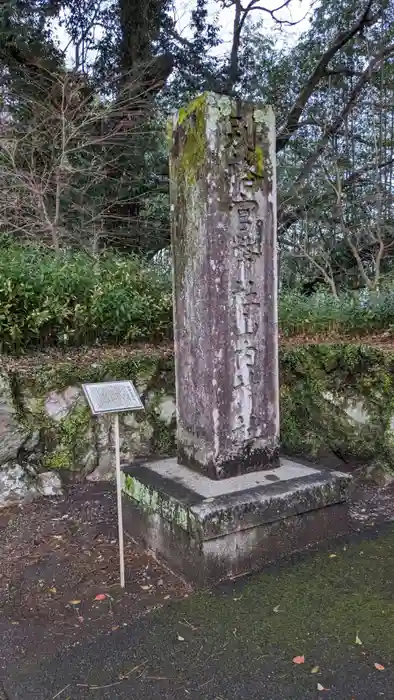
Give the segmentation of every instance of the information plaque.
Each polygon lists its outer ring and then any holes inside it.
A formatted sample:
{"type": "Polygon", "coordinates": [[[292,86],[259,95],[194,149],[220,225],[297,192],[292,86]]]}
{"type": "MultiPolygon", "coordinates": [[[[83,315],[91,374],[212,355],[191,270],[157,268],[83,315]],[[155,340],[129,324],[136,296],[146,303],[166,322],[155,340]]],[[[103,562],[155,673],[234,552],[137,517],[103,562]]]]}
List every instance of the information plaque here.
{"type": "Polygon", "coordinates": [[[125,585],[124,544],[123,531],[122,502],[122,483],[120,460],[120,444],[119,413],[145,409],[132,381],[114,381],[112,382],[106,382],[83,384],[82,388],[87,401],[93,415],[114,414],[115,469],[116,473],[117,499],[119,546],[120,568],[120,584],[123,589],[125,585]]]}
{"type": "Polygon", "coordinates": [[[112,382],[91,383],[82,385],[83,390],[93,415],[98,415],[108,413],[117,413],[138,410],[143,410],[144,407],[138,394],[132,382],[130,381],[116,381],[112,382]]]}

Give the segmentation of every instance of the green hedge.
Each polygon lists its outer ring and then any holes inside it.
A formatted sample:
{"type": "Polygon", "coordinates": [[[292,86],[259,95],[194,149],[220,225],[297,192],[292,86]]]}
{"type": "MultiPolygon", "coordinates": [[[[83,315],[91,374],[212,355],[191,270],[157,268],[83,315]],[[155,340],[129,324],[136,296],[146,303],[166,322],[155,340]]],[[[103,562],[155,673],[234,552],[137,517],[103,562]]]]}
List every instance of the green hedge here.
{"type": "Polygon", "coordinates": [[[394,330],[394,291],[388,290],[372,293],[365,290],[357,294],[346,293],[337,298],[327,293],[320,293],[310,296],[306,296],[293,292],[283,294],[280,299],[279,310],[281,334],[287,338],[296,335],[325,335],[329,334],[353,337],[394,330]]]}
{"type": "MultiPolygon", "coordinates": [[[[171,277],[168,268],[148,264],[134,257],[107,253],[95,259],[83,252],[66,252],[57,257],[52,251],[34,245],[25,246],[2,241],[0,245],[0,353],[15,353],[56,345],[65,347],[109,343],[127,343],[139,341],[154,342],[172,337],[171,277]]],[[[327,294],[320,294],[308,297],[295,293],[281,294],[279,305],[280,330],[283,337],[304,334],[310,336],[324,334],[352,337],[394,329],[394,293],[389,290],[379,294],[345,295],[338,300],[327,294]]]]}
{"type": "Polygon", "coordinates": [[[67,253],[57,256],[52,252],[35,246],[3,245],[0,249],[0,351],[17,353],[32,348],[48,347],[52,345],[75,346],[98,343],[124,343],[143,340],[155,342],[171,335],[172,319],[171,285],[168,277],[142,263],[135,258],[106,254],[96,260],[82,252],[67,253]]]}

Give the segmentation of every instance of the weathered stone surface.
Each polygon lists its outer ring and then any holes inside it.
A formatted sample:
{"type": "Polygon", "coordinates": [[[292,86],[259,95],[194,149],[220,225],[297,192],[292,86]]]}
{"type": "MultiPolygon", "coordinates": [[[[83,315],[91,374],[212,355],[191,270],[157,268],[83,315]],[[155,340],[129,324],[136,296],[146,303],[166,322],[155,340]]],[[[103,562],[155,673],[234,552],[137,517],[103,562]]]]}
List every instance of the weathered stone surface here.
{"type": "Polygon", "coordinates": [[[175,302],[175,340],[179,461],[200,469],[215,479],[271,467],[278,463],[279,406],[278,368],[275,161],[275,132],[274,115],[270,108],[258,109],[223,96],[208,94],[199,98],[174,118],[170,170],[175,302]]]}
{"type": "Polygon", "coordinates": [[[168,562],[170,566],[194,582],[204,585],[259,569],[265,564],[347,532],[347,492],[351,479],[348,475],[309,467],[285,460],[270,473],[263,471],[215,482],[169,460],[127,469],[124,479],[124,516],[126,529],[168,562]]]}
{"type": "Polygon", "coordinates": [[[394,471],[389,472],[385,466],[376,462],[375,464],[364,465],[356,470],[356,474],[359,479],[372,482],[381,487],[385,486],[391,483],[394,479],[394,471]]]}
{"type": "Polygon", "coordinates": [[[159,418],[163,423],[167,425],[171,425],[172,421],[173,421],[176,415],[176,405],[174,397],[166,397],[161,400],[158,406],[159,418]]]}
{"type": "Polygon", "coordinates": [[[59,475],[54,472],[43,472],[38,475],[37,480],[37,486],[40,493],[45,496],[63,496],[63,492],[62,483],[59,475]]]}
{"type": "MultiPolygon", "coordinates": [[[[79,366],[75,373],[62,362],[60,372],[56,373],[56,366],[50,368],[50,374],[44,378],[34,365],[33,374],[0,374],[0,469],[2,473],[0,489],[4,494],[4,503],[21,502],[43,492],[39,486],[40,472],[53,473],[56,481],[59,476],[66,481],[81,481],[87,478],[93,481],[114,479],[115,471],[115,461],[113,435],[113,417],[108,416],[97,419],[92,417],[81,390],[72,376],[78,377],[78,382],[82,381],[79,366]],[[70,378],[70,384],[62,383],[61,377],[70,378]]],[[[133,463],[136,457],[149,456],[153,451],[157,454],[172,454],[167,447],[173,444],[174,423],[172,419],[174,412],[174,400],[171,395],[174,391],[173,368],[171,362],[154,362],[150,358],[139,365],[120,365],[113,376],[115,380],[130,376],[140,390],[146,390],[145,402],[147,410],[138,414],[125,414],[120,416],[121,445],[122,462],[133,463]]],[[[97,381],[106,375],[100,365],[96,365],[97,381]]]]}
{"type": "Polygon", "coordinates": [[[111,481],[115,476],[115,456],[114,452],[106,451],[100,453],[98,465],[95,468],[91,473],[87,475],[87,480],[91,482],[102,481],[111,481]]]}
{"type": "Polygon", "coordinates": [[[337,407],[344,411],[347,416],[354,422],[361,425],[365,425],[369,423],[371,419],[365,408],[364,402],[360,401],[350,401],[343,397],[339,399],[335,397],[330,393],[323,393],[323,397],[337,407]]]}
{"type": "Polygon", "coordinates": [[[34,499],[38,494],[37,488],[34,481],[19,464],[10,464],[0,466],[0,508],[8,507],[34,499]]]}
{"type": "Polygon", "coordinates": [[[81,390],[76,387],[68,387],[63,393],[51,392],[45,401],[45,409],[48,416],[55,421],[58,422],[67,417],[81,396],[81,390]]]}
{"type": "Polygon", "coordinates": [[[0,375],[0,465],[16,460],[20,449],[26,439],[27,435],[26,431],[21,425],[16,415],[13,403],[10,382],[6,376],[0,375]]]}

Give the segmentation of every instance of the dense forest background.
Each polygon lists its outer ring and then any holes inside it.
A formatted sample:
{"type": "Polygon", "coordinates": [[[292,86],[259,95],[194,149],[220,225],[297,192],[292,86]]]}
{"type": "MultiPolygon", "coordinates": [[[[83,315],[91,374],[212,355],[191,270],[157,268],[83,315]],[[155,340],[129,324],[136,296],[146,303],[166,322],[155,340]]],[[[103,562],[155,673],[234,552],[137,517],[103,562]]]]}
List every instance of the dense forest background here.
{"type": "Polygon", "coordinates": [[[94,259],[109,250],[150,259],[169,244],[168,168],[165,123],[170,112],[203,90],[211,90],[273,105],[277,119],[279,245],[281,290],[296,289],[307,295],[323,288],[335,298],[345,290],[376,290],[391,284],[394,259],[394,3],[389,0],[319,0],[311,4],[287,0],[275,7],[253,0],[198,0],[189,6],[188,25],[180,31],[172,0],[7,0],[0,7],[0,232],[20,246],[38,242],[60,256],[66,251],[80,251],[94,259]],[[301,17],[304,3],[309,19],[304,32],[298,32],[293,7],[301,17]],[[230,36],[223,34],[223,16],[232,20],[230,36]],[[290,42],[285,39],[288,28],[296,31],[298,38],[290,42]]]}

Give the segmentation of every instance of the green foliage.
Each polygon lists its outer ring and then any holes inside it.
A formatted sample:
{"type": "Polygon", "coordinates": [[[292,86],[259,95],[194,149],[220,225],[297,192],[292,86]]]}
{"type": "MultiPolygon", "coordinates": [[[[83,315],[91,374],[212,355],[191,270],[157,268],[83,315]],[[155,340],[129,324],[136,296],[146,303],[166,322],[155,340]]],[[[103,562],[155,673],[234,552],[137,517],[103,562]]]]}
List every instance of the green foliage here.
{"type": "MultiPolygon", "coordinates": [[[[41,429],[41,433],[46,433],[47,442],[49,442],[43,458],[44,467],[49,469],[74,470],[78,469],[80,458],[87,453],[89,446],[89,428],[91,421],[89,408],[84,404],[75,406],[73,411],[62,420],[60,422],[58,426],[51,425],[47,425],[45,430],[41,429]],[[49,448],[54,447],[53,451],[49,448]]],[[[44,426],[46,422],[44,419],[44,426]]]]}
{"type": "Polygon", "coordinates": [[[123,257],[108,253],[95,259],[83,252],[65,253],[57,256],[51,251],[32,246],[7,245],[1,249],[0,264],[0,347],[3,352],[18,352],[31,348],[51,346],[77,346],[87,344],[161,340],[171,334],[172,320],[171,287],[168,276],[162,275],[134,257],[123,257]]]}
{"type": "MultiPolygon", "coordinates": [[[[59,255],[39,246],[24,246],[1,239],[0,244],[0,351],[6,353],[20,353],[27,350],[51,346],[66,347],[100,344],[129,343],[143,341],[154,342],[172,338],[172,293],[169,267],[155,263],[149,264],[135,257],[109,253],[94,258],[83,252],[64,252],[59,255]]],[[[391,330],[394,326],[394,291],[387,289],[380,292],[361,295],[346,294],[337,299],[331,295],[319,293],[308,297],[294,292],[281,294],[279,304],[280,329],[282,337],[328,335],[354,337],[391,330]]]]}
{"type": "Polygon", "coordinates": [[[284,451],[288,453],[315,458],[334,457],[353,464],[377,462],[387,466],[392,465],[394,457],[391,422],[394,411],[394,355],[367,346],[347,344],[331,345],[315,345],[281,348],[280,366],[281,372],[281,440],[284,451]]]}
{"type": "Polygon", "coordinates": [[[394,291],[390,290],[367,294],[344,294],[336,299],[333,295],[321,293],[307,296],[294,292],[286,293],[281,295],[279,305],[280,329],[283,336],[288,337],[299,335],[315,336],[319,334],[341,336],[360,336],[383,331],[390,331],[394,325],[394,291]]]}

